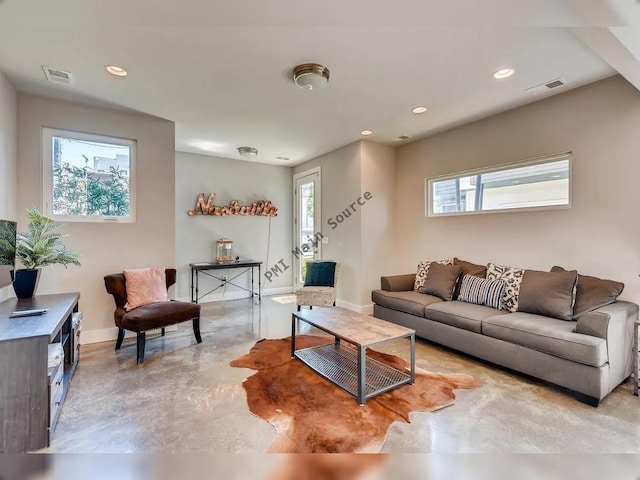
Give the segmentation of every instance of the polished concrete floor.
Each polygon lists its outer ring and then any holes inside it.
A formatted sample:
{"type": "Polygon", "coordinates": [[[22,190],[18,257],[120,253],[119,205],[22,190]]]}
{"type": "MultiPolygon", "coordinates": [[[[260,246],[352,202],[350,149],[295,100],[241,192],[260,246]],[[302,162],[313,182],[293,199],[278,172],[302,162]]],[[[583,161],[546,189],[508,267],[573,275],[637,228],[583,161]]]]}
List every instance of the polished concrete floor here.
{"type": "MultiPolygon", "coordinates": [[[[281,304],[266,296],[260,304],[247,300],[204,304],[202,319],[203,344],[196,344],[189,323],[162,337],[148,337],[145,364],[136,366],[135,338],[127,339],[120,351],[114,352],[114,342],[83,346],[79,365],[71,384],[49,452],[97,453],[140,452],[212,452],[217,453],[266,452],[275,432],[270,424],[252,415],[247,408],[242,382],[253,371],[229,367],[229,361],[245,353],[257,339],[288,337],[294,304],[281,304]]],[[[411,424],[396,423],[391,427],[382,451],[398,453],[426,452],[439,453],[535,453],[539,452],[604,453],[640,453],[640,399],[633,396],[631,383],[621,385],[596,408],[579,403],[566,391],[476,360],[427,342],[417,341],[417,367],[436,372],[467,372],[483,382],[479,389],[458,391],[455,405],[433,413],[412,413],[411,424]]],[[[407,352],[408,344],[398,340],[383,350],[402,355],[407,352]]]]}

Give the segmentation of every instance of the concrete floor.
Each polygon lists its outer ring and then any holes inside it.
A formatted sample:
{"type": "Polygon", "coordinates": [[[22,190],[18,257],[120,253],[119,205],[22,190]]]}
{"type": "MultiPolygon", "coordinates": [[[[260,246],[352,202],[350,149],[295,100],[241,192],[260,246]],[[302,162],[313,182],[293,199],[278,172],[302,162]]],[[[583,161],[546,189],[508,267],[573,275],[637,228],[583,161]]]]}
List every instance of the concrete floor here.
{"type": "MultiPolygon", "coordinates": [[[[127,339],[120,351],[114,352],[114,342],[82,346],[79,365],[71,384],[49,452],[91,453],[158,452],[262,453],[266,451],[275,434],[270,424],[252,415],[247,408],[242,382],[253,371],[229,367],[229,361],[247,352],[258,338],[286,338],[290,333],[290,320],[295,304],[280,304],[265,296],[261,305],[248,300],[204,304],[201,323],[203,344],[196,344],[189,323],[163,337],[148,337],[144,365],[136,365],[135,338],[127,339]]],[[[392,453],[430,452],[435,453],[640,453],[640,399],[633,396],[631,382],[621,385],[596,408],[579,403],[566,391],[420,340],[416,344],[417,367],[436,372],[467,372],[483,382],[478,390],[458,390],[456,404],[434,413],[412,413],[411,424],[396,423],[391,427],[382,451],[392,453]]],[[[409,344],[398,340],[383,350],[405,356],[409,344]]]]}

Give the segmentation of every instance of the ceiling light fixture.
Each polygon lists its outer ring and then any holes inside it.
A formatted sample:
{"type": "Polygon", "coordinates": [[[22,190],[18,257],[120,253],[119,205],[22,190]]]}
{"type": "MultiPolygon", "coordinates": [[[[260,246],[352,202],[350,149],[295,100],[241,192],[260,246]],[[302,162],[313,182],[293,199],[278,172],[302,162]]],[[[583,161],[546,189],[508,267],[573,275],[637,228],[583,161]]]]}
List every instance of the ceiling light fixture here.
{"type": "Polygon", "coordinates": [[[373,134],[373,131],[369,130],[363,130],[359,133],[364,136],[368,136],[373,134]]]}
{"type": "Polygon", "coordinates": [[[122,67],[114,65],[109,65],[105,67],[105,68],[107,72],[113,75],[121,77],[124,77],[128,75],[128,72],[122,67]]]}
{"type": "Polygon", "coordinates": [[[497,79],[501,79],[509,77],[514,74],[514,70],[510,68],[505,68],[495,71],[493,74],[493,78],[497,79]]]}
{"type": "Polygon", "coordinates": [[[323,88],[327,85],[330,77],[330,73],[328,68],[322,65],[313,63],[309,63],[296,66],[293,71],[293,79],[297,86],[303,89],[310,90],[315,90],[323,88]]]}
{"type": "Polygon", "coordinates": [[[426,112],[427,111],[427,107],[423,106],[416,106],[418,107],[414,107],[411,111],[415,114],[421,114],[426,112]]]}
{"type": "Polygon", "coordinates": [[[258,151],[256,148],[252,147],[248,147],[244,146],[246,147],[238,147],[238,153],[242,156],[250,156],[254,157],[258,155],[258,151]]]}

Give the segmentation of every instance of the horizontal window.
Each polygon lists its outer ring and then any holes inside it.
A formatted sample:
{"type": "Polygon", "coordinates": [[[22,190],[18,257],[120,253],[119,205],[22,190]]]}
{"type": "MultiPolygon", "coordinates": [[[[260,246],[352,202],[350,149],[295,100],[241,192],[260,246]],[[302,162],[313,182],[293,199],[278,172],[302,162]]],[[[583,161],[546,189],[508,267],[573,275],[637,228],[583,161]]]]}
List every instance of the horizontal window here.
{"type": "Polygon", "coordinates": [[[570,206],[570,167],[571,155],[567,153],[519,163],[494,167],[435,178],[427,179],[427,215],[433,216],[503,211],[517,209],[528,209],[562,207],[570,206]]]}
{"type": "Polygon", "coordinates": [[[44,211],[48,216],[66,221],[87,221],[91,222],[112,221],[135,222],[135,141],[104,136],[43,128],[43,187],[44,211]]]}

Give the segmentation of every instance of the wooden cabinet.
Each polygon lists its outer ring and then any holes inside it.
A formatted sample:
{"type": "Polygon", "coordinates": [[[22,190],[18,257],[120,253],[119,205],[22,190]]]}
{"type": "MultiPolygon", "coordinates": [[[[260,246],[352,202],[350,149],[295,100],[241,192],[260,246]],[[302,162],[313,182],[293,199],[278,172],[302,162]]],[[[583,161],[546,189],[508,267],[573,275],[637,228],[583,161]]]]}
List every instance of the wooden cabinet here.
{"type": "Polygon", "coordinates": [[[0,453],[15,453],[32,451],[49,446],[72,377],[79,360],[79,343],[80,315],[78,311],[79,292],[64,294],[36,296],[30,299],[8,299],[0,304],[0,453]],[[14,318],[8,318],[14,310],[49,309],[44,315],[14,318]],[[50,353],[55,357],[59,357],[59,362],[50,362],[50,353]]]}

